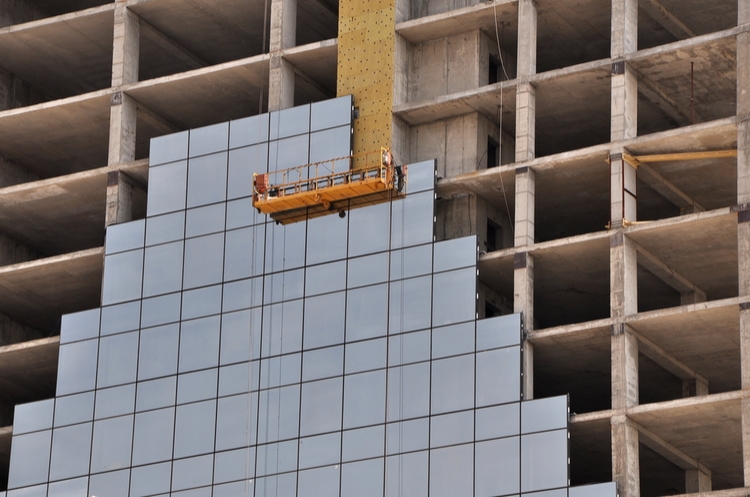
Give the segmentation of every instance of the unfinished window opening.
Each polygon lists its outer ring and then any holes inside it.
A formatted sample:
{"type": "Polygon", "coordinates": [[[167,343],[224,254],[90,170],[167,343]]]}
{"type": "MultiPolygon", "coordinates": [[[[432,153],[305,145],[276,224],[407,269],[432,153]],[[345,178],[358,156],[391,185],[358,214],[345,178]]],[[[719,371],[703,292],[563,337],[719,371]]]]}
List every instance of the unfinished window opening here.
{"type": "Polygon", "coordinates": [[[485,318],[489,318],[498,316],[502,315],[500,309],[488,301],[485,301],[485,312],[484,316],[485,318]]]}
{"type": "Polygon", "coordinates": [[[611,429],[609,419],[599,421],[579,423],[574,422],[570,424],[570,481],[573,486],[601,483],[611,480],[612,470],[612,456],[611,429]]]}
{"type": "Polygon", "coordinates": [[[737,24],[737,0],[720,0],[709,2],[684,1],[679,3],[674,0],[662,1],[663,6],[652,0],[640,0],[638,16],[638,50],[655,47],[709,33],[734,28],[737,24]]]}
{"type": "Polygon", "coordinates": [[[338,24],[339,4],[338,0],[297,0],[296,41],[296,46],[299,46],[315,42],[332,39],[338,37],[338,24]]]}
{"type": "Polygon", "coordinates": [[[685,470],[674,464],[642,443],[639,443],[639,461],[641,490],[640,495],[643,497],[654,497],[668,495],[678,495],[686,493],[685,476],[685,470]]]}
{"type": "Polygon", "coordinates": [[[503,231],[501,226],[488,218],[487,226],[486,252],[492,252],[503,248],[503,231]]]}
{"type": "Polygon", "coordinates": [[[492,137],[488,135],[487,144],[487,169],[499,166],[500,147],[499,142],[492,137]]]}
{"type": "Polygon", "coordinates": [[[645,404],[668,401],[691,396],[683,394],[683,380],[682,380],[668,371],[651,359],[640,352],[638,355],[638,362],[639,404],[645,404]]]}

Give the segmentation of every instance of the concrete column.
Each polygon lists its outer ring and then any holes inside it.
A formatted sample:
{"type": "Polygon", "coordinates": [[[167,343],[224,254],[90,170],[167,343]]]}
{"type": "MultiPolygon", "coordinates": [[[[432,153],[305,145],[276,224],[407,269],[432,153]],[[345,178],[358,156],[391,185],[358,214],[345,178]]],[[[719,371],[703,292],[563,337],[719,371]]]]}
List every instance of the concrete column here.
{"type": "Polygon", "coordinates": [[[140,27],[140,19],[136,14],[127,9],[123,0],[118,0],[115,7],[112,78],[112,87],[138,82],[140,27]]]}
{"type": "Polygon", "coordinates": [[[610,297],[611,317],[620,318],[637,313],[637,250],[635,244],[619,230],[610,235],[610,297]]]}
{"type": "Polygon", "coordinates": [[[134,161],[135,157],[136,128],[137,118],[136,101],[123,92],[117,92],[112,95],[111,100],[110,125],[108,165],[112,165],[134,161]]]}
{"type": "Polygon", "coordinates": [[[686,493],[691,494],[689,493],[710,492],[712,489],[712,477],[699,469],[693,469],[691,470],[686,470],[685,480],[686,486],[686,493]]]}
{"type": "Polygon", "coordinates": [[[132,220],[133,202],[133,190],[136,185],[134,180],[120,171],[110,171],[107,176],[107,189],[106,224],[107,226],[132,220]]]}
{"type": "Polygon", "coordinates": [[[611,5],[611,57],[615,59],[630,53],[637,51],[638,17],[638,0],[612,0],[611,5]]]}
{"type": "Polygon", "coordinates": [[[612,63],[611,88],[611,141],[615,142],[630,139],[637,136],[638,83],[637,76],[626,61],[617,61],[612,63]]]}
{"type": "Polygon", "coordinates": [[[521,162],[535,159],[535,106],[536,94],[534,86],[529,83],[519,83],[517,87],[516,100],[516,129],[515,158],[516,162],[521,162]]]}
{"type": "Polygon", "coordinates": [[[296,44],[297,3],[297,0],[272,0],[271,5],[270,34],[270,51],[274,52],[288,48],[293,48],[296,44]]]}
{"type": "Polygon", "coordinates": [[[515,179],[515,235],[514,246],[518,247],[534,245],[535,201],[535,174],[533,170],[527,167],[523,167],[516,170],[515,179]]]}
{"type": "Polygon", "coordinates": [[[612,409],[623,409],[638,405],[639,400],[638,383],[639,379],[638,362],[638,340],[624,324],[615,324],[613,330],[611,344],[612,405],[612,409]]]}
{"type": "Polygon", "coordinates": [[[708,382],[702,379],[693,378],[695,379],[683,380],[682,381],[683,398],[693,397],[698,396],[704,396],[709,394],[709,387],[708,382]]]}
{"type": "Polygon", "coordinates": [[[616,153],[610,153],[611,181],[611,202],[610,225],[612,229],[618,229],[622,227],[625,220],[630,221],[637,221],[637,171],[633,166],[625,161],[621,150],[616,153]]]}
{"type": "Polygon", "coordinates": [[[616,415],[611,418],[612,467],[613,479],[618,485],[619,497],[639,497],[640,493],[639,460],[639,435],[637,426],[624,415],[616,415]]]}
{"type": "MultiPolygon", "coordinates": [[[[527,252],[520,252],[515,254],[514,261],[514,312],[523,314],[524,327],[526,332],[534,330],[534,257],[527,252]]],[[[523,368],[524,377],[523,384],[523,399],[528,400],[533,399],[533,346],[529,341],[524,341],[523,368]]]]}
{"type": "Polygon", "coordinates": [[[294,106],[294,90],[295,76],[294,69],[290,63],[285,60],[279,55],[272,55],[270,62],[269,85],[269,96],[268,111],[274,111],[289,108],[294,106]]]}
{"type": "Polygon", "coordinates": [[[517,61],[517,77],[529,76],[536,73],[537,47],[537,12],[536,5],[534,0],[520,0],[518,7],[518,38],[517,61]]]}

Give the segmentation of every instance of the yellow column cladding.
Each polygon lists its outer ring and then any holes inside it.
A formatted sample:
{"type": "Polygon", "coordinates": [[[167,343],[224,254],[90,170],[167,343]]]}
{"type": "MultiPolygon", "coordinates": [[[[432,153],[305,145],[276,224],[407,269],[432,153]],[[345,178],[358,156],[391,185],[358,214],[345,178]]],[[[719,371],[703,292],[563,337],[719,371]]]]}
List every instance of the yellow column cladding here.
{"type": "MultiPolygon", "coordinates": [[[[390,148],[392,141],[392,117],[395,38],[395,0],[340,0],[339,7],[337,90],[339,96],[350,94],[354,95],[354,104],[359,110],[359,118],[354,121],[354,154],[360,154],[378,150],[382,147],[390,148]]],[[[352,168],[363,167],[379,160],[379,156],[372,155],[367,162],[363,159],[354,161],[352,168]]]]}

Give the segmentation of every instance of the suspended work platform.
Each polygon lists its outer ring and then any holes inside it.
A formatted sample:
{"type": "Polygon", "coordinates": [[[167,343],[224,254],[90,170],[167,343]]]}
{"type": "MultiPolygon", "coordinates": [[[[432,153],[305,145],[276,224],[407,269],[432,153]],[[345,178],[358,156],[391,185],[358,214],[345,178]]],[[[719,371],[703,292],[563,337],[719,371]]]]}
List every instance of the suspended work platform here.
{"type": "Polygon", "coordinates": [[[380,162],[372,166],[350,169],[351,162],[354,156],[350,156],[291,168],[268,173],[254,175],[253,205],[259,212],[270,215],[275,221],[285,224],[312,217],[317,217],[337,212],[343,217],[346,211],[352,208],[379,203],[396,197],[403,196],[406,183],[407,166],[399,166],[395,164],[389,151],[383,148],[380,152],[371,152],[363,155],[380,154],[380,162]],[[336,171],[337,167],[343,170],[336,171]]]}

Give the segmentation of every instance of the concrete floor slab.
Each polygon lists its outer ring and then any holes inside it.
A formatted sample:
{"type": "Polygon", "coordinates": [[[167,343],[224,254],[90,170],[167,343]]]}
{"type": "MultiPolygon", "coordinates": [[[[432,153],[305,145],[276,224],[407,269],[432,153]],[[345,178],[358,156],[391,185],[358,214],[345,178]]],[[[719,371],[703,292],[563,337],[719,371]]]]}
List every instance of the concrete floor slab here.
{"type": "Polygon", "coordinates": [[[109,0],[34,0],[34,4],[50,15],[56,15],[83,10],[94,7],[111,3],[109,0]]]}
{"type": "Polygon", "coordinates": [[[114,14],[114,4],[110,3],[91,9],[0,29],[0,66],[16,75],[51,98],[62,98],[85,93],[109,87],[111,79],[114,14]]]}

